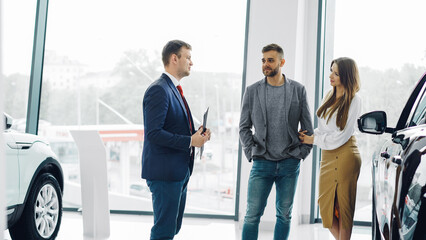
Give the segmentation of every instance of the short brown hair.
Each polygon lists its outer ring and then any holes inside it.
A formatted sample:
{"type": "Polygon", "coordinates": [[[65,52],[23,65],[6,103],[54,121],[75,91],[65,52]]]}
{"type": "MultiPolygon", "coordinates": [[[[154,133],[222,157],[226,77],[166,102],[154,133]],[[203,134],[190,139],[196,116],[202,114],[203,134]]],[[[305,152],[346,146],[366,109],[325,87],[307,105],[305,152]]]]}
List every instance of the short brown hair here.
{"type": "Polygon", "coordinates": [[[193,50],[192,49],[191,45],[183,41],[179,40],[171,40],[165,45],[162,51],[162,59],[164,66],[168,66],[170,57],[171,55],[176,54],[180,59],[180,51],[183,47],[188,49],[191,50],[193,50]]]}
{"type": "Polygon", "coordinates": [[[269,44],[264,47],[263,46],[262,53],[264,53],[270,51],[275,51],[279,53],[282,60],[284,57],[284,52],[282,48],[282,47],[277,44],[271,43],[273,44],[269,44]]]}

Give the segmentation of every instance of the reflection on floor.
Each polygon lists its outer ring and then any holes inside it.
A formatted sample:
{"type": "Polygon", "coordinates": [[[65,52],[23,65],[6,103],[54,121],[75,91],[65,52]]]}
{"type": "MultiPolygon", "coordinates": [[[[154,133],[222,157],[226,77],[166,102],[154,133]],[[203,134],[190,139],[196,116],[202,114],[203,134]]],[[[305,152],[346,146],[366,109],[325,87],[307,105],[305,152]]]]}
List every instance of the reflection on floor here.
{"type": "MultiPolygon", "coordinates": [[[[181,232],[176,236],[175,240],[216,240],[220,239],[227,240],[241,240],[241,230],[238,223],[232,220],[203,219],[193,218],[184,218],[183,225],[181,232]]],[[[110,240],[124,240],[149,239],[149,235],[152,224],[152,216],[129,215],[111,214],[111,235],[110,240]]],[[[80,213],[70,212],[64,212],[60,231],[56,240],[74,240],[83,239],[83,234],[82,217],[80,213]]],[[[289,239],[330,240],[334,239],[328,230],[323,228],[321,224],[297,225],[293,224],[289,239]]],[[[371,227],[355,227],[353,231],[352,240],[360,240],[371,239],[371,227]]],[[[273,239],[273,233],[270,231],[261,231],[259,235],[259,240],[269,240],[273,239]]],[[[4,239],[8,240],[11,238],[6,230],[4,233],[4,239]]]]}

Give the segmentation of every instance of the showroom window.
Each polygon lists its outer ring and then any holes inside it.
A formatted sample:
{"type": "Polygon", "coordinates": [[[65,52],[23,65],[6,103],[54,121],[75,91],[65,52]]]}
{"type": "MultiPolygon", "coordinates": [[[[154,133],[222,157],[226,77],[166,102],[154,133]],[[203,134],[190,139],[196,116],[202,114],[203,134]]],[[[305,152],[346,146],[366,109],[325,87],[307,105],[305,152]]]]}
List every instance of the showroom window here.
{"type": "Polygon", "coordinates": [[[98,130],[107,150],[108,184],[111,210],[126,211],[152,211],[149,189],[141,178],[141,156],[144,137],[142,102],[145,91],[150,84],[159,77],[163,70],[161,55],[162,48],[168,40],[181,39],[192,45],[192,59],[194,64],[190,76],[183,79],[182,85],[196,124],[200,125],[204,111],[209,107],[208,127],[212,129],[212,140],[205,145],[203,157],[195,160],[194,171],[189,184],[186,213],[195,214],[233,216],[235,211],[238,153],[238,128],[244,53],[246,0],[228,1],[223,0],[206,2],[193,0],[142,1],[138,0],[112,1],[51,1],[49,5],[40,111],[39,134],[48,138],[63,167],[65,177],[64,208],[77,208],[81,206],[78,151],[69,131],[75,129],[89,129],[98,130]]]}
{"type": "MultiPolygon", "coordinates": [[[[423,11],[426,7],[426,2],[419,0],[415,0],[403,2],[399,1],[387,1],[383,0],[375,1],[325,0],[326,8],[323,62],[323,87],[322,91],[324,95],[331,89],[328,76],[331,60],[340,57],[351,57],[357,62],[360,74],[361,88],[359,95],[362,99],[362,113],[377,110],[384,110],[388,117],[388,126],[395,127],[405,103],[416,83],[426,71],[426,34],[421,27],[424,22],[423,11]]],[[[362,159],[361,171],[358,182],[358,188],[355,215],[355,221],[362,223],[371,222],[371,158],[383,136],[379,136],[363,134],[357,134],[357,140],[362,159]]]]}
{"type": "Polygon", "coordinates": [[[36,10],[36,1],[24,0],[26,1],[4,1],[2,4],[2,40],[3,60],[2,62],[4,83],[3,84],[4,89],[1,91],[5,94],[4,101],[4,111],[14,118],[14,123],[13,128],[18,131],[25,133],[29,86],[30,81],[32,53],[34,32],[34,22],[36,10]]]}

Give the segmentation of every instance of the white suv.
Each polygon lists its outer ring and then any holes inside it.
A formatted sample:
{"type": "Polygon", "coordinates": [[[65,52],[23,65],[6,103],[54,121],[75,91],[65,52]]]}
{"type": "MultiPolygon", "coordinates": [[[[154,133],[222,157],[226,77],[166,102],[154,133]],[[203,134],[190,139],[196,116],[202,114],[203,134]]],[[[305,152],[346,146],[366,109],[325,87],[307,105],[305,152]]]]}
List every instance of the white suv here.
{"type": "Polygon", "coordinates": [[[13,119],[9,116],[5,114],[5,130],[3,134],[6,145],[5,148],[6,158],[6,196],[7,206],[8,228],[12,239],[24,240],[55,239],[58,233],[61,221],[62,213],[63,176],[62,169],[54,153],[47,142],[38,136],[29,134],[19,133],[11,129],[13,119]]]}

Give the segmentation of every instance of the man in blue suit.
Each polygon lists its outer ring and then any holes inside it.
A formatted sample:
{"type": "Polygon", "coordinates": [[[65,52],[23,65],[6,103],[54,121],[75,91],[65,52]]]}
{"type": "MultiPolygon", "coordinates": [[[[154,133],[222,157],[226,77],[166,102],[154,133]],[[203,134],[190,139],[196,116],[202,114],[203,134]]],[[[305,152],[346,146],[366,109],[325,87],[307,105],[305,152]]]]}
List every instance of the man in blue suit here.
{"type": "Polygon", "coordinates": [[[172,40],[165,45],[162,52],[162,59],[165,69],[161,77],[150,85],[146,91],[143,99],[144,137],[144,142],[142,158],[142,178],[146,180],[152,194],[152,198],[154,218],[154,225],[151,230],[151,240],[164,239],[172,239],[180,231],[186,199],[187,185],[193,169],[194,159],[194,147],[200,147],[211,138],[209,128],[203,134],[201,126],[196,132],[195,130],[191,112],[180,85],[180,80],[190,74],[190,69],[193,64],[191,58],[191,45],[179,40],[172,40]]]}

